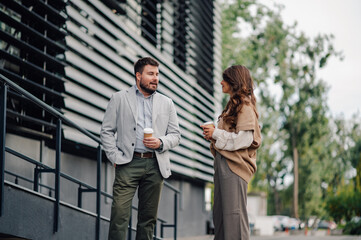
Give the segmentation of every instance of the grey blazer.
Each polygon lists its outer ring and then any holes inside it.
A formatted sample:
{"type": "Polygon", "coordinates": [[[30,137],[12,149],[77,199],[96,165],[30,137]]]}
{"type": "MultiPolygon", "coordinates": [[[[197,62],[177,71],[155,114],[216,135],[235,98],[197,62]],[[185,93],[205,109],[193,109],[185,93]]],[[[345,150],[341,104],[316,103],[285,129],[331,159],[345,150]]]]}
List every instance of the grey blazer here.
{"type": "MultiPolygon", "coordinates": [[[[104,117],[100,134],[103,148],[109,160],[114,164],[125,164],[130,162],[133,157],[135,147],[137,122],[138,116],[135,87],[135,84],[133,87],[114,93],[109,102],[104,117]]],[[[171,174],[169,155],[169,149],[176,147],[180,141],[180,133],[177,116],[173,101],[169,98],[157,92],[153,95],[152,126],[154,132],[153,136],[161,139],[163,143],[163,147],[162,151],[155,151],[160,171],[164,178],[168,178],[171,174]]]]}

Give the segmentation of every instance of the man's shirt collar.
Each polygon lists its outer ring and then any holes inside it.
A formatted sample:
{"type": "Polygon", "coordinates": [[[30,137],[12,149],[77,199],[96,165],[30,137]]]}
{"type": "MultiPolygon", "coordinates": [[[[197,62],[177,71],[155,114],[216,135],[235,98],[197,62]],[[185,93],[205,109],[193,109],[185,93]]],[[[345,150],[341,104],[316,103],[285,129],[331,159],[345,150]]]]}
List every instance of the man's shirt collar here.
{"type": "Polygon", "coordinates": [[[145,97],[141,91],[139,89],[135,83],[134,87],[135,85],[135,90],[137,95],[140,94],[142,95],[140,96],[143,96],[145,98],[151,97],[155,95],[157,91],[156,91],[147,97],[145,97]]]}

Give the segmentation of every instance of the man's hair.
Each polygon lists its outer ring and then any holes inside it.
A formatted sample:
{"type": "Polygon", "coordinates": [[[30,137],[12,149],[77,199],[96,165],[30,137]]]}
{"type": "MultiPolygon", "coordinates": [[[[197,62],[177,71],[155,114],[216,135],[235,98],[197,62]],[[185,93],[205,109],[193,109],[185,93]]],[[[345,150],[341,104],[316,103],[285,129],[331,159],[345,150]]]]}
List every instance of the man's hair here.
{"type": "Polygon", "coordinates": [[[134,65],[134,74],[136,75],[137,72],[142,73],[146,65],[150,65],[158,67],[159,65],[159,63],[154,59],[150,57],[143,57],[145,58],[140,58],[134,65]]]}

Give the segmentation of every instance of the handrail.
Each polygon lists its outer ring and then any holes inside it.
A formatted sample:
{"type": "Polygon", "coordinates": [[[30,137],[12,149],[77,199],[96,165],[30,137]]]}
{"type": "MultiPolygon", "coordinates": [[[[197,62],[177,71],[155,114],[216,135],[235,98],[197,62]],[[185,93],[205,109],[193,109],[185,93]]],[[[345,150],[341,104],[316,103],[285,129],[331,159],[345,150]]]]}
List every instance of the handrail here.
{"type": "MultiPolygon", "coordinates": [[[[29,183],[33,183],[33,181],[32,180],[27,178],[11,172],[5,170],[5,173],[14,177],[15,177],[15,184],[18,184],[19,179],[29,183]]],[[[54,191],[55,189],[43,184],[39,184],[39,186],[43,187],[49,190],[49,196],[51,196],[51,191],[54,191]]]]}
{"type": "MultiPolygon", "coordinates": [[[[25,160],[26,161],[44,169],[45,170],[49,170],[53,169],[44,164],[17,152],[9,147],[5,147],[6,152],[8,152],[16,156],[25,160]]],[[[79,187],[84,187],[88,190],[84,191],[85,189],[82,189],[84,192],[96,191],[96,187],[94,187],[82,182],[81,181],[66,174],[60,172],[60,176],[70,181],[80,185],[79,187]]],[[[4,172],[6,173],[20,179],[21,179],[27,182],[32,183],[35,185],[38,185],[42,187],[46,188],[51,191],[55,191],[55,189],[43,184],[39,184],[29,179],[13,173],[6,171],[4,172]]],[[[163,228],[168,227],[172,227],[175,225],[167,224],[163,219],[157,218],[157,219],[161,224],[161,237],[163,237],[163,228]]],[[[180,191],[167,182],[163,183],[169,188],[174,191],[176,195],[180,193],[180,191]]],[[[113,196],[107,193],[108,192],[101,191],[101,195],[108,198],[112,198],[113,196]]],[[[79,202],[79,197],[80,195],[78,195],[78,207],[81,207],[81,202],[79,202]]],[[[138,211],[138,208],[132,205],[132,209],[138,211]]],[[[80,197],[80,201],[82,198],[80,197]]],[[[134,229],[132,228],[132,230],[136,230],[134,229]]],[[[36,177],[33,178],[36,179],[36,177]]]]}
{"type": "Polygon", "coordinates": [[[169,183],[165,181],[164,180],[164,185],[171,189],[173,191],[178,194],[180,193],[180,190],[176,189],[174,186],[169,183]]]}
{"type": "MultiPolygon", "coordinates": [[[[5,169],[5,151],[18,157],[35,165],[33,186],[34,184],[34,190],[37,191],[39,185],[44,186],[38,183],[38,177],[40,173],[50,172],[55,174],[55,187],[53,188],[43,185],[56,193],[55,194],[54,215],[54,232],[58,232],[59,209],[60,199],[59,195],[60,183],[60,177],[64,178],[76,184],[79,184],[78,194],[78,206],[80,198],[80,206],[81,204],[81,194],[84,192],[96,192],[96,214],[97,218],[96,225],[96,239],[100,239],[100,205],[101,195],[111,198],[113,197],[105,192],[101,191],[101,173],[102,151],[101,142],[100,138],[91,133],[87,130],[81,127],[67,118],[60,112],[39,99],[0,73],[0,82],[3,82],[0,86],[0,129],[2,133],[0,136],[0,206],[0,217],[2,216],[3,210],[5,172],[8,173],[5,169]],[[28,157],[5,146],[6,120],[6,114],[15,115],[20,115],[17,113],[6,108],[8,88],[15,90],[20,96],[28,99],[57,118],[58,119],[56,124],[50,124],[41,120],[25,116],[28,121],[35,121],[39,124],[50,126],[56,128],[55,138],[56,142],[56,151],[55,168],[52,168],[42,163],[28,157]],[[60,154],[62,134],[61,130],[63,122],[79,131],[99,144],[97,148],[97,186],[93,187],[79,180],[61,172],[60,169],[61,156],[60,154]]],[[[174,192],[174,224],[168,224],[163,220],[158,218],[161,224],[161,238],[163,238],[163,228],[171,227],[174,228],[174,239],[176,239],[177,233],[177,197],[180,191],[166,181],[163,182],[165,186],[174,192]]],[[[156,235],[154,239],[159,239],[156,235]]],[[[25,179],[23,179],[29,181],[31,180],[25,179]]]]}
{"type": "Polygon", "coordinates": [[[0,81],[1,81],[7,84],[13,89],[22,94],[28,98],[36,104],[42,108],[55,116],[60,119],[67,124],[75,128],[93,140],[100,144],[101,144],[101,142],[100,138],[94,135],[82,127],[78,125],[64,116],[63,114],[56,110],[52,107],[40,100],[36,97],[13,82],[9,79],[4,76],[4,75],[0,74],[0,81]]]}

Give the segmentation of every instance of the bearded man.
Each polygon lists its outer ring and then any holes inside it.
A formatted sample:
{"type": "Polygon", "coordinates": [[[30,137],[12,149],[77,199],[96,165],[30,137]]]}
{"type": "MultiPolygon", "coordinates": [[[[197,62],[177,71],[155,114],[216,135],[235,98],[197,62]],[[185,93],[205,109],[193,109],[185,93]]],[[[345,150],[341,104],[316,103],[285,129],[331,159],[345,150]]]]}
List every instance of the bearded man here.
{"type": "Polygon", "coordinates": [[[113,197],[108,240],[125,240],[127,232],[131,210],[132,200],[138,188],[138,216],[136,240],[153,240],[154,227],[156,223],[159,201],[164,179],[171,175],[169,155],[169,149],[176,147],[180,141],[180,133],[176,111],[172,100],[156,91],[159,83],[159,64],[154,58],[146,57],[138,60],[134,65],[134,69],[136,84],[127,89],[114,93],[109,102],[104,117],[100,134],[103,147],[108,159],[115,167],[115,178],[113,186],[113,197]],[[152,137],[145,138],[143,133],[145,128],[153,129],[152,137]]]}

